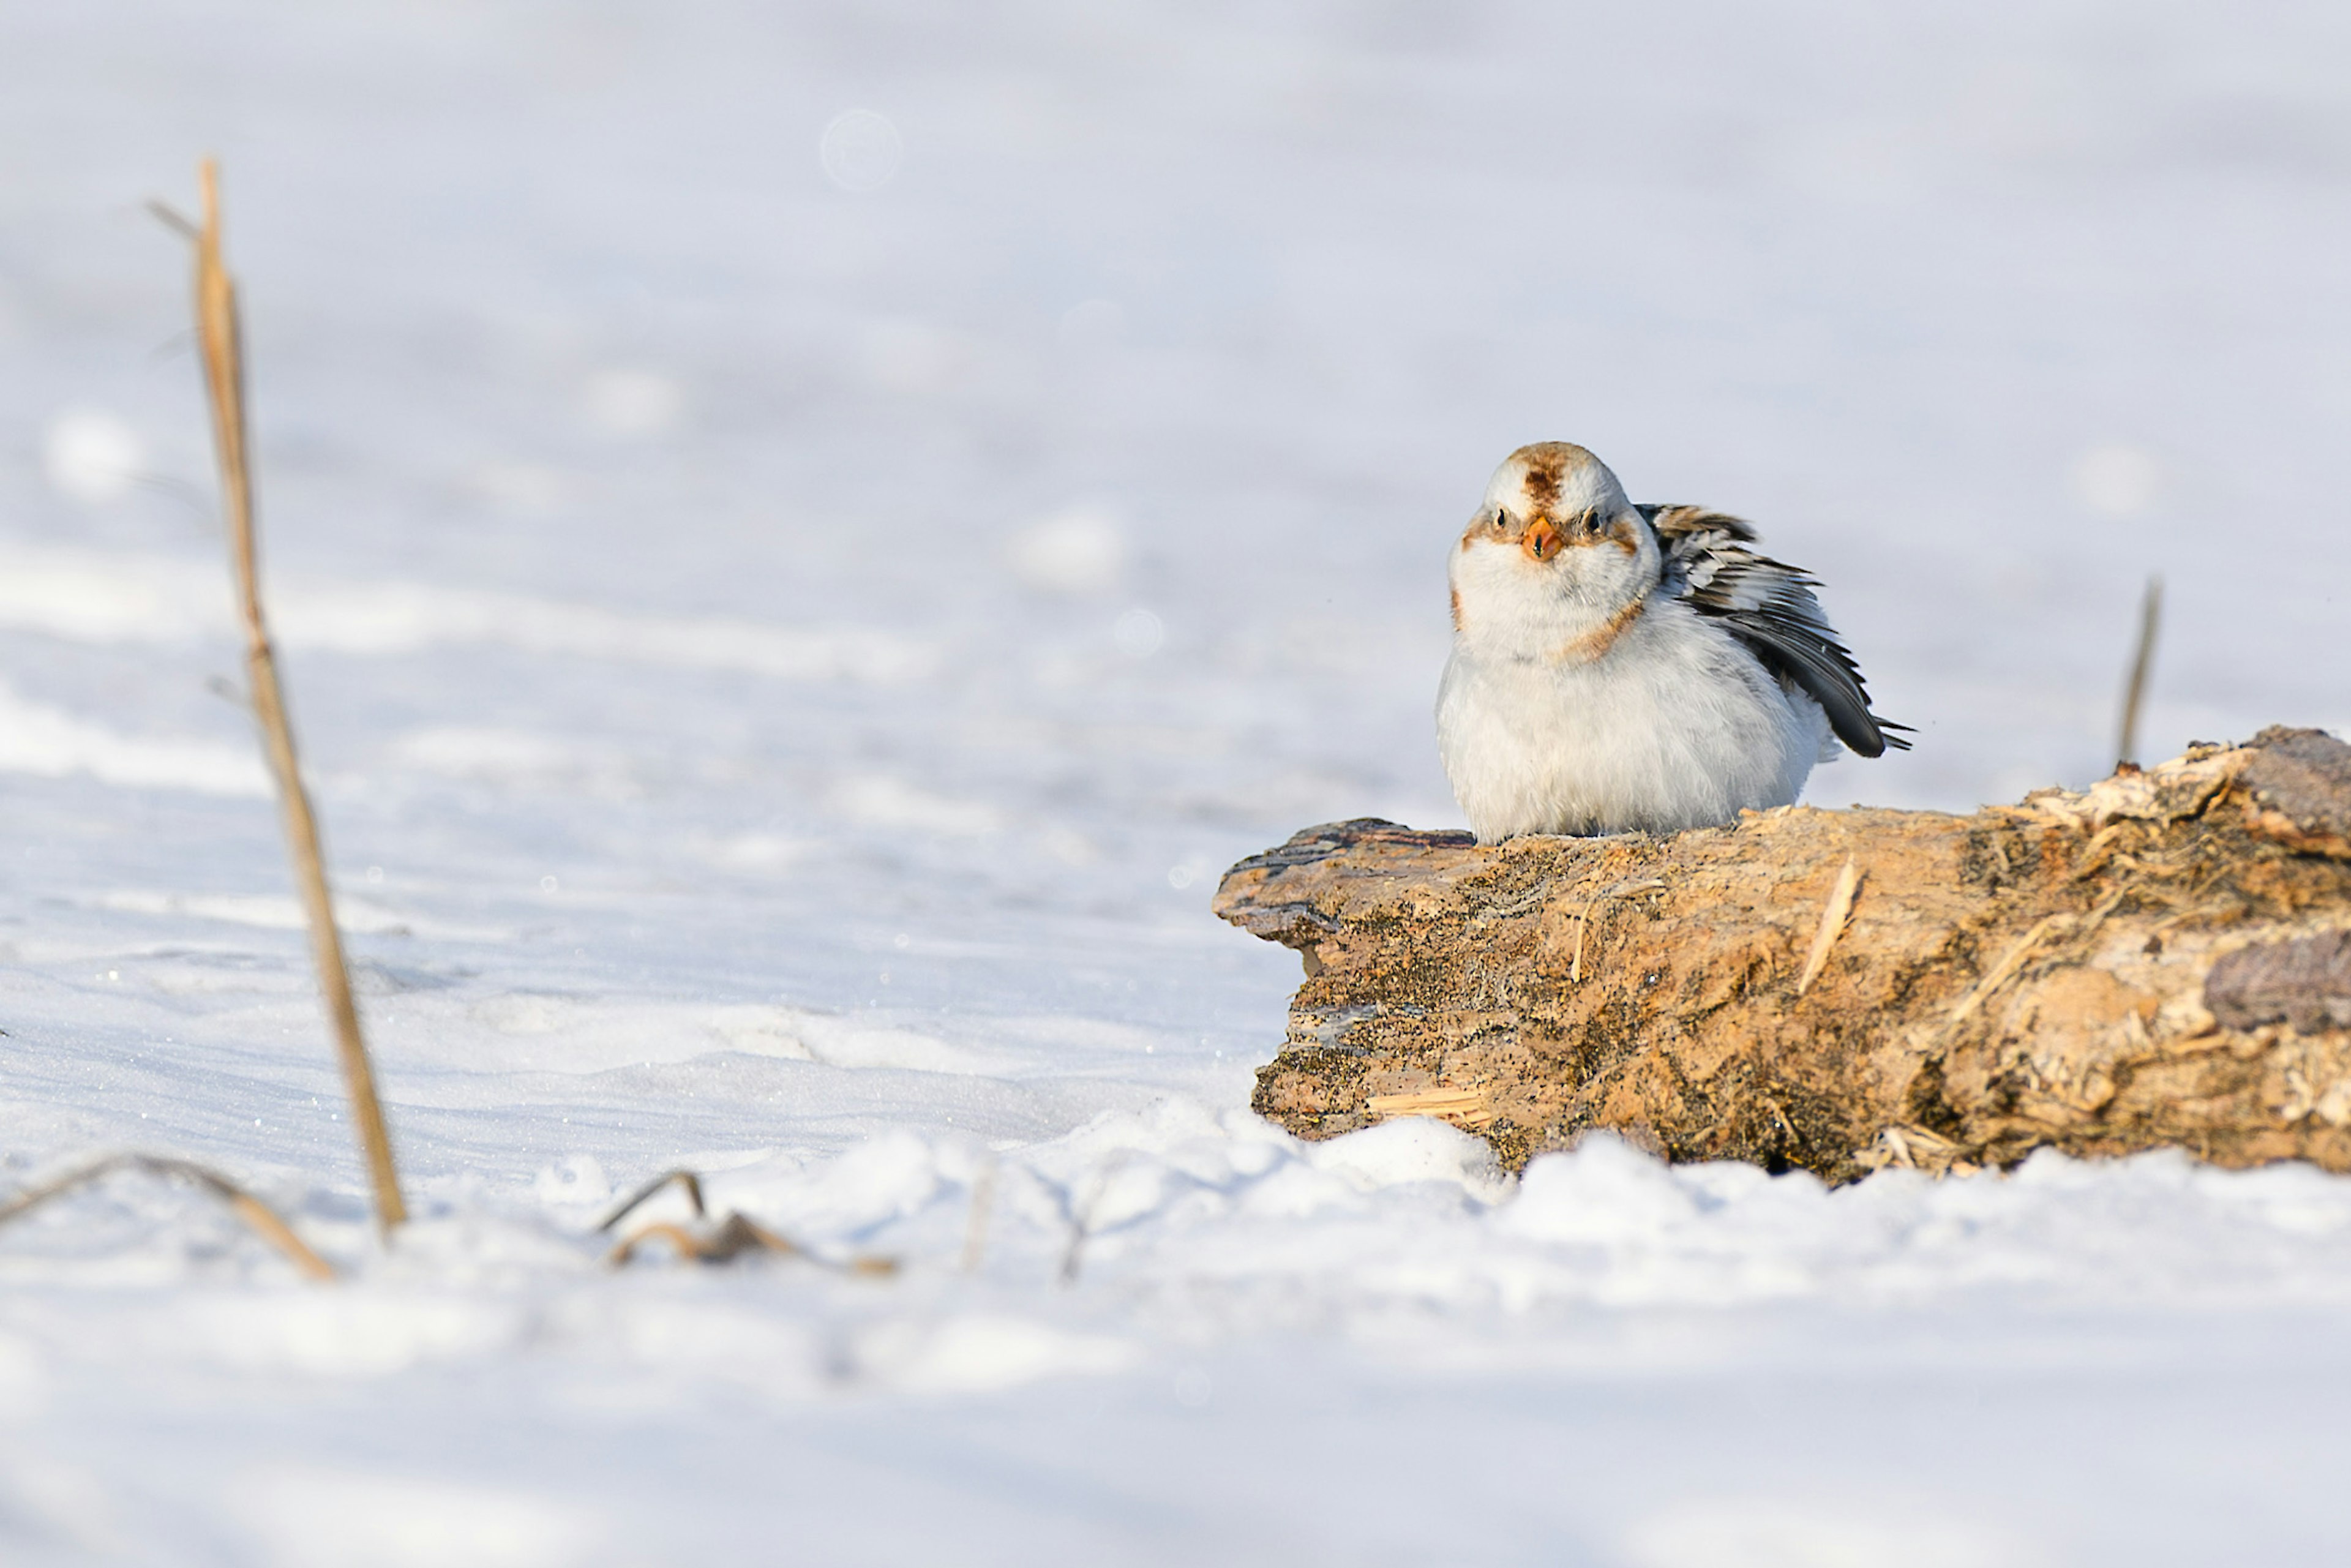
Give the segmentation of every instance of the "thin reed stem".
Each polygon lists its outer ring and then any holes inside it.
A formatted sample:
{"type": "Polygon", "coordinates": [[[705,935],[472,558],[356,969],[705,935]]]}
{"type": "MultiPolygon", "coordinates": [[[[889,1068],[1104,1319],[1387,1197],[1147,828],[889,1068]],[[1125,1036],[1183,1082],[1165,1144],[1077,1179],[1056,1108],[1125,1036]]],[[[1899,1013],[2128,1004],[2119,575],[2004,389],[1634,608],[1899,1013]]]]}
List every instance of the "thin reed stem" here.
{"type": "Polygon", "coordinates": [[[2139,722],[2159,631],[2162,598],[2162,580],[2159,575],[2149,577],[2144,598],[2137,641],[2127,681],[2119,722],[2116,753],[2118,763],[2136,765],[2139,722]]]}
{"type": "Polygon", "coordinates": [[[216,161],[207,158],[200,167],[204,220],[194,237],[197,326],[246,650],[249,695],[279,796],[289,857],[305,914],[321,995],[333,1030],[352,1116],[370,1177],[379,1229],[385,1238],[407,1218],[389,1134],[363,1037],[325,873],[317,821],[301,775],[262,601],[246,408],[242,336],[235,287],[224,263],[216,161]]]}

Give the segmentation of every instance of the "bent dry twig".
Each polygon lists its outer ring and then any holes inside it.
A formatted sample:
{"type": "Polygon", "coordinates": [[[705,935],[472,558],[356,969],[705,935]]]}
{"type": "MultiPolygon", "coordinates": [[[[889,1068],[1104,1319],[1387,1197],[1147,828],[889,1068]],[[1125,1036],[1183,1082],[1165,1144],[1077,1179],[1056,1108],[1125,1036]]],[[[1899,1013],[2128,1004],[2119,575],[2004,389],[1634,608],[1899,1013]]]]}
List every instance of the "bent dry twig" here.
{"type": "Polygon", "coordinates": [[[643,1185],[614,1208],[596,1228],[598,1233],[608,1233],[631,1213],[674,1184],[683,1186],[696,1220],[706,1218],[707,1211],[699,1176],[691,1170],[680,1168],[666,1172],[643,1185]]]}
{"type": "Polygon", "coordinates": [[[622,1238],[606,1260],[614,1268],[624,1266],[652,1241],[667,1241],[680,1258],[712,1264],[728,1262],[749,1252],[803,1258],[822,1267],[856,1276],[881,1277],[894,1274],[900,1266],[895,1259],[862,1255],[836,1260],[809,1250],[733,1210],[713,1224],[705,1204],[701,1178],[690,1169],[674,1169],[649,1181],[619,1205],[595,1228],[599,1233],[610,1233],[633,1211],[674,1184],[684,1190],[693,1213],[692,1222],[654,1221],[622,1238]]]}
{"type": "Polygon", "coordinates": [[[108,1156],[16,1196],[0,1207],[0,1225],[4,1225],[47,1203],[119,1170],[132,1169],[167,1179],[181,1179],[200,1186],[216,1197],[259,1237],[289,1259],[308,1279],[325,1281],[337,1277],[332,1267],[297,1236],[282,1218],[232,1180],[211,1168],[177,1157],[133,1153],[108,1156]]]}
{"type": "Polygon", "coordinates": [[[302,779],[261,595],[239,312],[235,289],[223,259],[217,164],[208,158],[200,167],[204,222],[196,226],[165,211],[166,221],[191,237],[195,254],[195,314],[246,652],[249,696],[281,803],[284,829],[295,881],[305,912],[318,982],[334,1035],[353,1121],[367,1166],[380,1234],[386,1238],[407,1218],[391,1143],[361,1028],[328,884],[317,820],[302,779]]]}

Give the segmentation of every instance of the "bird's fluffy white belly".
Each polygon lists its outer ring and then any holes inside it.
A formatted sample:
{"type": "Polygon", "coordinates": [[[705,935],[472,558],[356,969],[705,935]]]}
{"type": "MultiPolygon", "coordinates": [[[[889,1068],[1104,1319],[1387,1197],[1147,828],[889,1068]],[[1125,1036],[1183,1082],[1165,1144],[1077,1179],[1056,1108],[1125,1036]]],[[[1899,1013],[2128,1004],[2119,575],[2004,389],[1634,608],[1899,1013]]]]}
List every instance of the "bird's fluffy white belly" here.
{"type": "Polygon", "coordinates": [[[1669,831],[1732,821],[1740,810],[1789,804],[1797,798],[1828,734],[1824,714],[1806,696],[1788,693],[1732,638],[1675,604],[1655,604],[1602,659],[1583,665],[1502,658],[1458,645],[1444,675],[1437,709],[1440,748],[1454,790],[1481,841],[1520,834],[1669,831]]]}

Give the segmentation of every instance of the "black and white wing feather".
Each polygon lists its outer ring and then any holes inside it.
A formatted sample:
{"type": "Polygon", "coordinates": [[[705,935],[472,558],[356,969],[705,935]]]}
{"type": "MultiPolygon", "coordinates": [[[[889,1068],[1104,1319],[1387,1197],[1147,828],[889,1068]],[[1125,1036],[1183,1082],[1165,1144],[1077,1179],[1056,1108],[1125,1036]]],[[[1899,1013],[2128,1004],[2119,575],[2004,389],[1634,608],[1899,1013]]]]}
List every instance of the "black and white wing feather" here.
{"type": "Polygon", "coordinates": [[[1910,742],[1891,732],[1907,729],[1874,715],[1858,666],[1827,623],[1813,591],[1818,585],[1807,573],[1747,549],[1756,538],[1755,529],[1740,518],[1694,506],[1639,506],[1657,535],[1665,560],[1661,591],[1683,600],[1700,613],[1718,618],[1774,673],[1819,702],[1839,740],[1862,758],[1878,758],[1888,747],[1908,750],[1910,742]]]}

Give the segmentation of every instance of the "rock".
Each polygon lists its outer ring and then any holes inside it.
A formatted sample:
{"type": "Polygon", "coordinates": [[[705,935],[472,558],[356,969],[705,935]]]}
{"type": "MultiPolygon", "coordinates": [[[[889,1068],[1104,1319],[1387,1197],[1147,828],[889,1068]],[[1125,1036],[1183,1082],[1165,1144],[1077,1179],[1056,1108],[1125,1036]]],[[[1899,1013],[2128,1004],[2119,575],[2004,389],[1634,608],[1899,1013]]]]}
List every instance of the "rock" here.
{"type": "Polygon", "coordinates": [[[2246,1030],[2269,1023],[2289,1022],[2299,1032],[2313,1034],[2351,1027],[2351,928],[2289,941],[2260,943],[2231,952],[2216,962],[2205,984],[2205,1003],[2220,1024],[2246,1030]]]}
{"type": "Polygon", "coordinates": [[[2269,729],[2245,747],[2201,747],[2152,769],[2126,768],[2081,794],[2052,789],[1971,815],[1791,807],[1668,837],[1524,838],[1491,846],[1368,819],[1312,829],[1227,873],[1214,906],[1228,921],[1300,951],[1307,967],[1280,1053],[1259,1073],[1256,1109],[1301,1136],[1327,1137],[1404,1115],[1429,1114],[1485,1137],[1510,1168],[1604,1127],[1670,1159],[1739,1159],[1845,1182],[1887,1164],[1940,1169],[2015,1162],[2038,1146],[2098,1155],[2171,1145],[2229,1166],[2298,1157],[2351,1171],[2351,748],[2317,731],[2269,729]]]}
{"type": "Polygon", "coordinates": [[[2351,746],[2322,731],[2273,727],[2262,732],[2252,744],[2255,754],[2243,774],[2251,824],[2253,832],[2303,852],[2351,859],[2351,746]]]}

